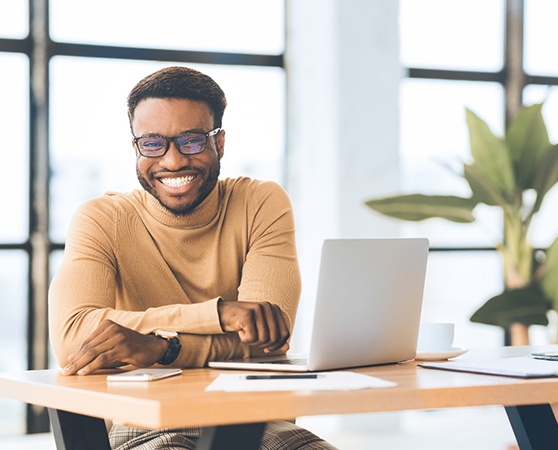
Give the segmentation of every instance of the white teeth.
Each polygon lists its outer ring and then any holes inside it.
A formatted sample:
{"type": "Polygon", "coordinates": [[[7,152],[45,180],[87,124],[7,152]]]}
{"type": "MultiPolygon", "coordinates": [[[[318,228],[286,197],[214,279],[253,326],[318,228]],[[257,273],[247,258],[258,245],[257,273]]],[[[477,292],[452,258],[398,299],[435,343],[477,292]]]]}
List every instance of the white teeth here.
{"type": "Polygon", "coordinates": [[[197,175],[189,175],[189,176],[173,178],[160,178],[161,183],[162,183],[167,186],[175,188],[179,188],[184,186],[193,180],[196,176],[197,175]]]}

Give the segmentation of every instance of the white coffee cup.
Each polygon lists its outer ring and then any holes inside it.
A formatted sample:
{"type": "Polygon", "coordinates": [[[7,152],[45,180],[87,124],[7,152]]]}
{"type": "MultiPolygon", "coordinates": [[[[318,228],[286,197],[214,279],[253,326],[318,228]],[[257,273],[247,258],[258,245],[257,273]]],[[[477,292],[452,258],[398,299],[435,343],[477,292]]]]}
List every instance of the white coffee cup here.
{"type": "Polygon", "coordinates": [[[419,329],[419,333],[417,345],[417,353],[431,353],[448,351],[452,349],[455,328],[453,323],[422,323],[419,329]]]}

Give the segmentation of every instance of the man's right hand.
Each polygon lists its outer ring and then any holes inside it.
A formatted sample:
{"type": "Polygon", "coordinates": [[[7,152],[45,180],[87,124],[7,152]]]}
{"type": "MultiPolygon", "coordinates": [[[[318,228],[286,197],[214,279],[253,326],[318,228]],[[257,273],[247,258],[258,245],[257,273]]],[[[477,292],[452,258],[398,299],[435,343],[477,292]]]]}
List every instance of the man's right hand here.
{"type": "Polygon", "coordinates": [[[62,375],[86,375],[103,368],[115,367],[125,364],[130,364],[140,368],[152,366],[163,357],[168,347],[168,342],[152,334],[145,335],[106,319],[102,322],[83,343],[77,353],[70,355],[68,365],[62,369],[62,375]]]}
{"type": "Polygon", "coordinates": [[[287,339],[291,336],[281,309],[277,305],[267,302],[254,302],[226,301],[221,299],[218,303],[218,310],[221,326],[224,332],[237,332],[242,342],[254,347],[263,348],[265,353],[270,353],[279,350],[283,352],[287,351],[289,347],[287,339]]]}

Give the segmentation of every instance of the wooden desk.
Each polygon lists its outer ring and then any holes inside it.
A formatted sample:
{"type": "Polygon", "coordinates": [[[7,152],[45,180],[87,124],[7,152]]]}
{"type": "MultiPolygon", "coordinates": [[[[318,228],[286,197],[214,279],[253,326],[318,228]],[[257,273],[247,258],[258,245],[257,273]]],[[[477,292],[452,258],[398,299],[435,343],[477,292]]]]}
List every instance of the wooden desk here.
{"type": "MultiPolygon", "coordinates": [[[[199,448],[231,448],[231,439],[252,439],[233,448],[257,448],[264,422],[310,415],[341,414],[498,405],[505,406],[521,449],[558,449],[558,428],[551,406],[558,403],[558,379],[523,380],[512,378],[423,369],[414,362],[401,364],[361,368],[352,370],[396,382],[397,387],[351,391],[301,391],[238,393],[206,392],[205,388],[221,372],[213,369],[186,369],[181,376],[149,383],[107,384],[104,374],[65,377],[52,370],[0,374],[0,396],[48,407],[58,449],[109,449],[103,420],[94,418],[106,418],[122,424],[156,429],[168,427],[203,426],[199,448]]],[[[498,350],[468,353],[467,358],[514,356],[528,353],[536,348],[513,347],[498,350]]]]}

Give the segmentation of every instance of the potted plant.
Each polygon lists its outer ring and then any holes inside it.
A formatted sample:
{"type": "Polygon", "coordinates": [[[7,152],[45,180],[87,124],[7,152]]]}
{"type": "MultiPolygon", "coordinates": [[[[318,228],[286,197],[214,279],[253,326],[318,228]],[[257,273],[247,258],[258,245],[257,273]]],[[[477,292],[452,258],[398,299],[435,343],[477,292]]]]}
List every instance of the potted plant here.
{"type": "Polygon", "coordinates": [[[366,205],[375,211],[394,218],[411,221],[419,221],[436,217],[460,223],[470,223],[476,220],[474,214],[476,206],[482,203],[500,209],[503,219],[503,240],[495,244],[503,260],[504,278],[504,291],[488,300],[470,317],[473,322],[495,325],[510,331],[512,344],[524,344],[528,342],[527,328],[532,324],[548,325],[547,312],[558,305],[558,238],[546,250],[535,252],[529,236],[530,226],[535,216],[540,210],[545,196],[558,181],[558,146],[550,143],[546,126],[542,114],[543,102],[523,108],[508,126],[504,138],[497,137],[484,121],[470,110],[465,110],[469,134],[471,161],[464,163],[462,173],[458,174],[466,180],[471,191],[470,196],[407,194],[367,200],[366,205]]]}

